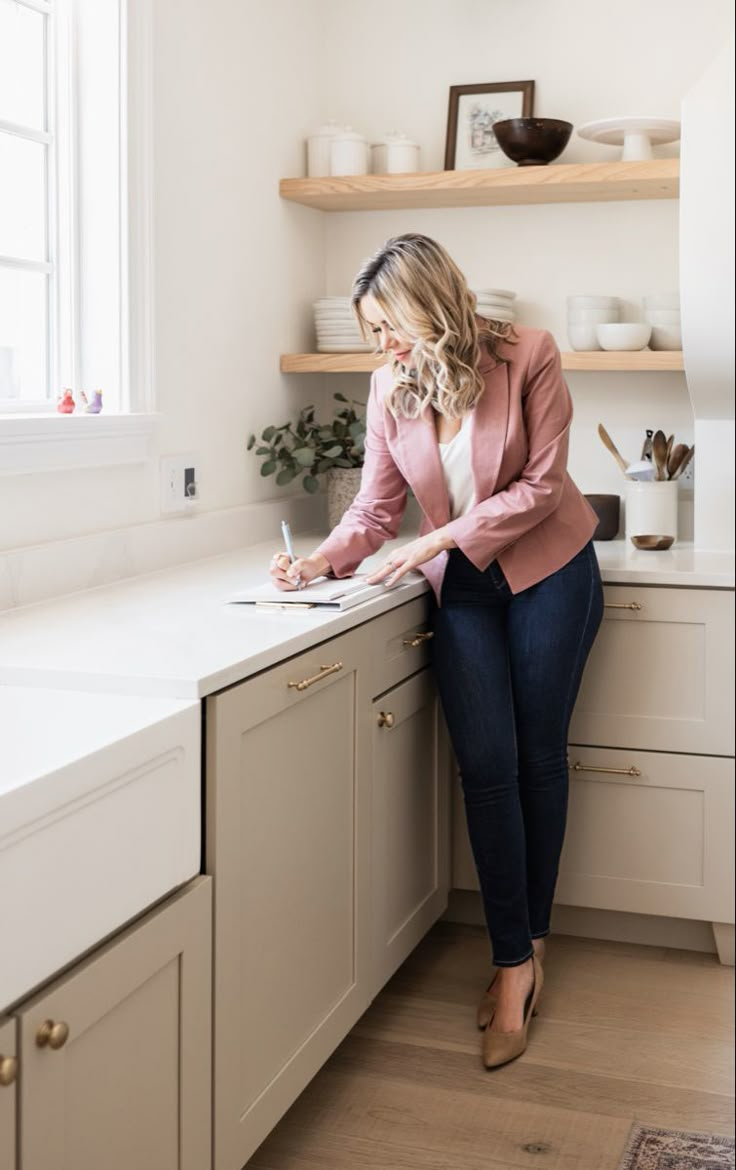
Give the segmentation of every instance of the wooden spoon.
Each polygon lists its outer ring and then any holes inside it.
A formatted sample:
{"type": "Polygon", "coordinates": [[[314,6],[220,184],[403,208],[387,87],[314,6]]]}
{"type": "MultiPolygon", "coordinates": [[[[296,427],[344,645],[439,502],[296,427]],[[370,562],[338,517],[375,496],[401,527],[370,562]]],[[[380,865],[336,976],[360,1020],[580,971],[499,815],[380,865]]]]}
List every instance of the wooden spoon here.
{"type": "Polygon", "coordinates": [[[652,446],[653,459],[656,470],[656,481],[662,481],[666,479],[667,449],[667,440],[663,431],[659,430],[653,435],[652,446]]]}
{"type": "Polygon", "coordinates": [[[688,451],[688,445],[681,443],[675,445],[667,461],[667,470],[668,478],[672,479],[688,451]]]}
{"type": "Polygon", "coordinates": [[[623,473],[625,474],[629,465],[623,458],[603,425],[604,424],[598,424],[598,434],[605,447],[610,451],[623,473]]]}
{"type": "Polygon", "coordinates": [[[674,441],[674,434],[672,434],[667,438],[666,447],[665,472],[665,478],[668,478],[668,469],[669,461],[673,447],[674,441]]]}
{"type": "Polygon", "coordinates": [[[688,450],[673,474],[669,477],[674,480],[678,479],[683,473],[689,465],[695,453],[695,445],[693,444],[688,450]]]}

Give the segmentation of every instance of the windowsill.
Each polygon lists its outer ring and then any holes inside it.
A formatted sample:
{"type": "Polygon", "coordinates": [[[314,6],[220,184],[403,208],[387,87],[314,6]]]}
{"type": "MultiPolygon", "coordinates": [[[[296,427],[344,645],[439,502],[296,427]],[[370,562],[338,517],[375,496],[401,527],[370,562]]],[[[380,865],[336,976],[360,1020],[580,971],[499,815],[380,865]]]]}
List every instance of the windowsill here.
{"type": "Polygon", "coordinates": [[[0,416],[0,474],[22,473],[141,463],[149,459],[149,444],[159,416],[151,413],[116,415],[62,415],[57,413],[48,415],[28,414],[0,416]]]}

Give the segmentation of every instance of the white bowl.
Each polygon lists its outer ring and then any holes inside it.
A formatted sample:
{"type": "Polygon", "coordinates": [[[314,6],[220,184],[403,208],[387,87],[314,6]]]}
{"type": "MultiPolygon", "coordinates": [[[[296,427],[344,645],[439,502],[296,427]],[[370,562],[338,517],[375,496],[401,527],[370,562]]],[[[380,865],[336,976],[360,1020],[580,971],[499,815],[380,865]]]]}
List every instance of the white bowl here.
{"type": "Polygon", "coordinates": [[[682,337],[681,328],[675,325],[662,325],[664,326],[653,325],[650,345],[653,350],[676,351],[682,349],[682,337]]]}
{"type": "Polygon", "coordinates": [[[596,334],[601,347],[608,351],[636,351],[644,349],[648,345],[652,331],[652,326],[647,323],[622,322],[617,323],[606,323],[597,325],[596,334]]]}
{"type": "Polygon", "coordinates": [[[666,294],[655,294],[647,295],[642,298],[645,309],[659,310],[679,310],[680,306],[680,296],[677,292],[666,294]]]}
{"type": "Polygon", "coordinates": [[[654,325],[679,325],[681,321],[681,315],[679,310],[667,310],[663,309],[657,310],[647,308],[644,312],[644,319],[648,322],[654,325]]]}
{"type": "Polygon", "coordinates": [[[572,349],[576,351],[599,351],[601,347],[598,341],[596,331],[597,327],[595,323],[587,324],[568,324],[567,329],[567,335],[572,349]]]}
{"type": "Polygon", "coordinates": [[[609,308],[607,309],[569,309],[567,315],[568,324],[580,324],[605,323],[618,322],[620,313],[619,308],[609,308]]]}
{"type": "Polygon", "coordinates": [[[570,295],[565,299],[569,309],[581,309],[588,308],[592,309],[613,308],[618,308],[620,302],[619,297],[590,295],[570,295]]]}

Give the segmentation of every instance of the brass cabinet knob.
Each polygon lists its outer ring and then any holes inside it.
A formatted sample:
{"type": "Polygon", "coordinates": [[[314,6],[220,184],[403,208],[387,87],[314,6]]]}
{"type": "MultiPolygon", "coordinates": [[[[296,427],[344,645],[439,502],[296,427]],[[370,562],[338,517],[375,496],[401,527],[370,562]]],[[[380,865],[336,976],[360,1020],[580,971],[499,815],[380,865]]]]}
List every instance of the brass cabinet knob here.
{"type": "Polygon", "coordinates": [[[0,1087],[6,1087],[11,1085],[17,1079],[18,1063],[15,1057],[8,1057],[0,1055],[0,1087]]]}
{"type": "Polygon", "coordinates": [[[47,1046],[53,1050],[57,1050],[63,1047],[67,1040],[69,1035],[69,1027],[65,1022],[61,1021],[56,1022],[51,1020],[46,1020],[40,1026],[36,1034],[36,1043],[38,1047],[42,1048],[47,1046]]]}
{"type": "Polygon", "coordinates": [[[377,722],[379,727],[385,727],[389,729],[393,728],[395,724],[395,717],[393,713],[380,711],[377,722]]]}

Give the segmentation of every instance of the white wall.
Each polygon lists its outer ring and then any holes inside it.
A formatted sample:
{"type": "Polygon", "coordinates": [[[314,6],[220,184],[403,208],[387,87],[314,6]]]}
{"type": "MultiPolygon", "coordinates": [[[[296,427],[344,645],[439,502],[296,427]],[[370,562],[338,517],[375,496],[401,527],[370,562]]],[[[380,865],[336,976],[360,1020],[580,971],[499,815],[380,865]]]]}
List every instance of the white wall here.
{"type": "MultiPolygon", "coordinates": [[[[310,302],[324,292],[346,292],[358,262],[392,233],[413,229],[437,235],[453,252],[474,283],[515,287],[520,294],[522,322],[550,327],[564,348],[564,293],[587,291],[617,292],[633,307],[641,293],[675,288],[677,272],[677,203],[664,203],[325,215],[279,201],[278,177],[303,173],[303,139],[310,128],[332,115],[374,135],[397,126],[423,143],[425,169],[442,168],[449,85],[528,77],[536,80],[536,113],[574,121],[641,112],[678,117],[681,97],[721,46],[732,18],[730,0],[700,0],[697,21],[685,0],[621,0],[616,6],[572,0],[375,0],[368,6],[355,0],[155,0],[155,230],[157,395],[162,417],[159,452],[199,451],[203,509],[222,509],[274,495],[273,481],[259,478],[257,461],[243,452],[247,432],[293,414],[308,400],[329,404],[334,389],[364,395],[367,379],[279,376],[278,354],[310,346],[310,302]]],[[[158,519],[157,464],[150,466],[5,478],[0,485],[0,547],[6,549],[158,519]]],[[[601,419],[633,458],[645,426],[662,426],[685,438],[692,434],[692,417],[683,378],[673,375],[575,375],[568,376],[576,404],[571,470],[584,490],[620,491],[621,480],[593,433],[601,419]]],[[[610,158],[616,152],[573,137],[564,160],[610,158]]]]}
{"type": "MultiPolygon", "coordinates": [[[[534,78],[536,114],[582,123],[607,116],[642,114],[679,118],[681,99],[721,46],[733,19],[731,0],[705,0],[693,21],[691,4],[681,0],[622,0],[616,5],[573,0],[507,2],[503,0],[374,0],[357,37],[352,30],[354,5],[330,0],[329,113],[374,138],[392,127],[404,131],[422,145],[422,170],[443,169],[448,93],[450,85],[534,78]]],[[[675,200],[634,203],[435,210],[330,215],[327,226],[327,292],[344,293],[358,264],[390,235],[413,229],[436,237],[450,250],[475,287],[504,286],[518,291],[520,323],[550,328],[562,349],[569,349],[565,327],[565,295],[593,291],[623,297],[629,319],[641,319],[641,295],[678,288],[678,204],[675,200]]],[[[567,376],[575,404],[569,468],[583,491],[622,493],[623,479],[595,434],[602,420],[630,458],[638,458],[645,427],[675,431],[679,440],[693,441],[693,417],[684,377],[672,374],[627,375],[571,373],[567,376]]],[[[621,152],[580,139],[575,133],[559,162],[613,160],[621,152]]],[[[692,495],[684,486],[680,536],[692,536],[692,495]]],[[[655,149],[658,155],[678,154],[678,144],[655,149]]]]}
{"type": "MultiPolygon", "coordinates": [[[[277,367],[280,351],[306,347],[307,306],[322,291],[324,266],[321,218],[308,210],[284,205],[278,196],[278,178],[303,169],[303,138],[320,116],[319,19],[321,0],[206,0],[156,0],[154,33],[155,239],[156,310],[155,331],[157,407],[161,415],[158,452],[199,451],[203,509],[221,509],[274,494],[273,480],[261,480],[256,459],[244,451],[249,430],[289,416],[305,401],[304,380],[282,378],[277,367]]],[[[160,516],[157,459],[148,465],[0,478],[0,550],[156,520],[160,516]]]]}

